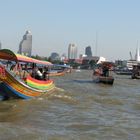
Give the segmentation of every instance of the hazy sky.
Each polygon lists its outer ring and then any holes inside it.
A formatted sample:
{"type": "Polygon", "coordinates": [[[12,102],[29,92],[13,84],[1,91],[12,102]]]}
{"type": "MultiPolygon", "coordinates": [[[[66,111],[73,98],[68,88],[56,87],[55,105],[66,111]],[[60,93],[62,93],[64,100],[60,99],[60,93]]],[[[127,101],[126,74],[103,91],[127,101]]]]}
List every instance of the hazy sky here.
{"type": "Polygon", "coordinates": [[[69,43],[73,43],[77,44],[78,48],[78,53],[80,54],[85,52],[85,47],[89,45],[92,47],[93,55],[95,55],[96,41],[96,31],[98,35],[97,40],[97,55],[100,55],[110,60],[121,59],[128,59],[130,58],[129,54],[130,50],[134,56],[137,45],[137,41],[139,41],[139,47],[140,45],[140,0],[0,0],[0,40],[2,44],[2,48],[8,48],[13,50],[17,52],[19,44],[26,30],[31,30],[33,37],[33,54],[37,54],[43,56],[49,56],[53,52],[57,52],[60,54],[67,53],[69,43]]]}

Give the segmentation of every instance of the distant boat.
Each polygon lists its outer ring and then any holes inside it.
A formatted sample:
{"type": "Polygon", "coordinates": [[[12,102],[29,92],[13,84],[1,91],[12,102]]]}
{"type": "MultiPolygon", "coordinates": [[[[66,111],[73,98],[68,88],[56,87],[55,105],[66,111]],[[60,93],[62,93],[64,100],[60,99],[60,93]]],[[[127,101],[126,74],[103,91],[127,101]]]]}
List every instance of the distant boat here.
{"type": "Polygon", "coordinates": [[[61,76],[65,75],[65,72],[62,70],[51,70],[49,71],[48,72],[49,76],[61,76]]]}
{"type": "Polygon", "coordinates": [[[114,78],[111,74],[111,70],[110,69],[112,68],[112,64],[109,62],[105,62],[101,63],[101,64],[98,68],[94,69],[93,74],[93,81],[97,83],[101,83],[113,85],[114,81],[114,78]]]}
{"type": "Polygon", "coordinates": [[[67,73],[70,73],[71,72],[71,68],[70,65],[63,65],[57,64],[53,64],[50,68],[48,72],[49,76],[63,76],[67,73]]]}
{"type": "Polygon", "coordinates": [[[132,71],[123,71],[119,70],[121,71],[116,71],[114,72],[118,75],[132,75],[132,71]]]}

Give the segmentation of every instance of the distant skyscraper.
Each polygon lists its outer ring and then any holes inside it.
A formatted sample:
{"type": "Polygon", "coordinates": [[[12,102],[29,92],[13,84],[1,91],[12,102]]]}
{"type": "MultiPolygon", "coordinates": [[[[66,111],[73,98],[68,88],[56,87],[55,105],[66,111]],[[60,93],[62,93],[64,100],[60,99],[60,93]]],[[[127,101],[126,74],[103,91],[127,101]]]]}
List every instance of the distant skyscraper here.
{"type": "Polygon", "coordinates": [[[2,45],[0,41],[0,49],[2,49],[2,45]]]}
{"type": "Polygon", "coordinates": [[[60,60],[60,57],[58,53],[54,52],[50,54],[52,55],[49,57],[53,60],[60,60]]]}
{"type": "Polygon", "coordinates": [[[68,51],[68,59],[76,59],[77,57],[77,46],[74,44],[69,44],[68,51]]]}
{"type": "Polygon", "coordinates": [[[85,54],[89,57],[93,56],[92,55],[91,47],[89,46],[85,48],[85,54]]]}
{"type": "Polygon", "coordinates": [[[61,60],[65,60],[67,58],[65,53],[64,52],[61,56],[61,60]]]}
{"type": "Polygon", "coordinates": [[[22,41],[20,42],[19,49],[18,53],[21,54],[31,57],[32,47],[32,36],[30,31],[26,31],[25,35],[23,37],[22,41]]]}

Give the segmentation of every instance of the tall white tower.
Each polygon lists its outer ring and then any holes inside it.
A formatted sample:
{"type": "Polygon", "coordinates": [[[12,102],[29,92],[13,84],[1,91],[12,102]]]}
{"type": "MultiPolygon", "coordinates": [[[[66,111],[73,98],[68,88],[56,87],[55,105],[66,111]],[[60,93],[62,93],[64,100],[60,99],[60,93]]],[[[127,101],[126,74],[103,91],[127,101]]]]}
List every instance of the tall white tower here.
{"type": "Polygon", "coordinates": [[[77,46],[74,44],[69,44],[68,51],[68,59],[76,59],[77,57],[77,46]]]}
{"type": "Polygon", "coordinates": [[[23,37],[22,41],[20,42],[19,49],[18,53],[21,54],[31,57],[32,47],[32,35],[30,31],[26,31],[25,35],[23,37]]]}
{"type": "Polygon", "coordinates": [[[136,61],[140,62],[140,58],[139,49],[138,47],[136,50],[136,61]]]}

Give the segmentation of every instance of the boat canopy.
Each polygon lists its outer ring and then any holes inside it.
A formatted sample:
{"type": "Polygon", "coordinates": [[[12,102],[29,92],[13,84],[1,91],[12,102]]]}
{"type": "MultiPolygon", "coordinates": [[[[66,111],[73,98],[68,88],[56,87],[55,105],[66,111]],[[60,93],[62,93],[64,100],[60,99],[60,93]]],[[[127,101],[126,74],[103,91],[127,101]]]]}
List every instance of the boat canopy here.
{"type": "Polygon", "coordinates": [[[35,59],[25,56],[18,54],[15,53],[8,49],[3,49],[1,50],[0,51],[0,59],[11,60],[9,61],[23,62],[34,63],[42,65],[52,65],[52,63],[51,62],[39,60],[35,59]]]}

